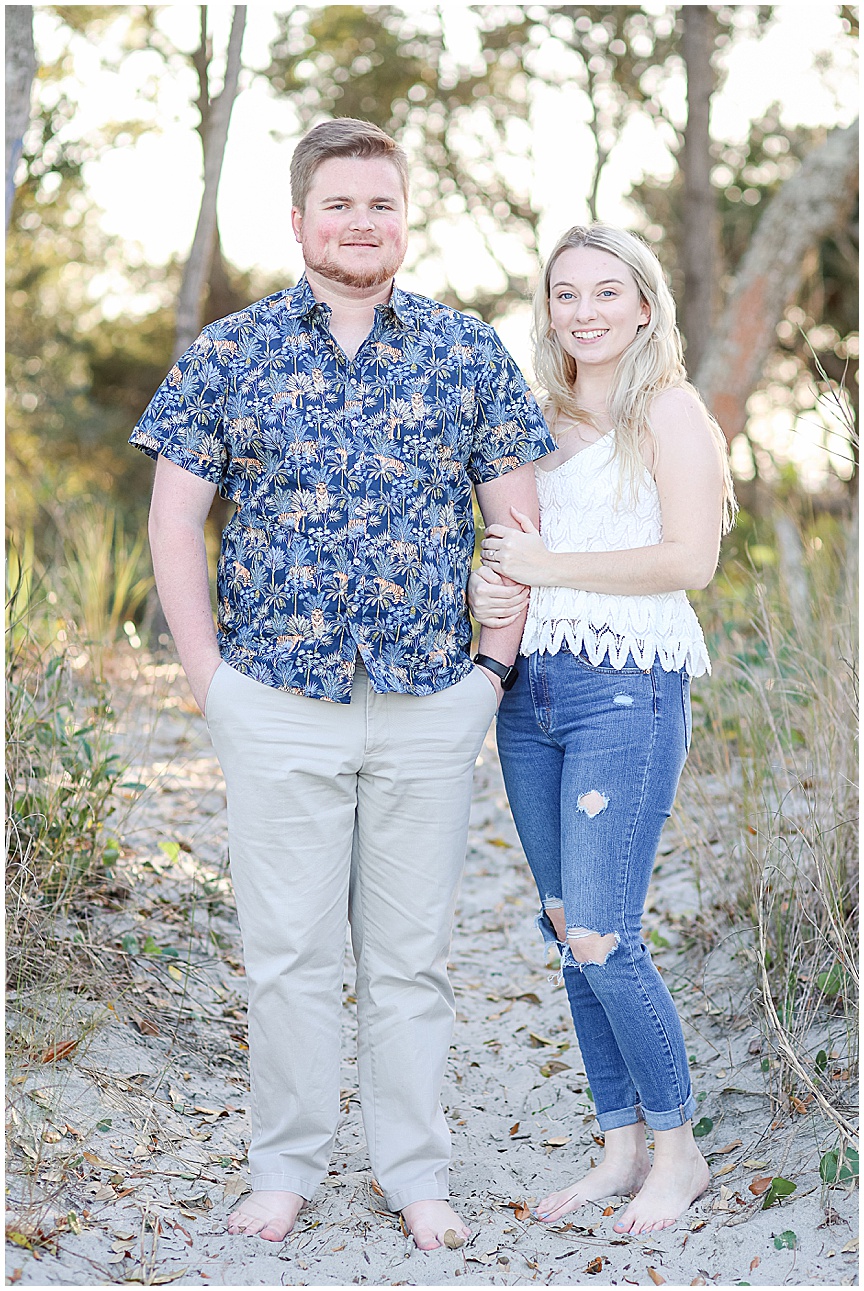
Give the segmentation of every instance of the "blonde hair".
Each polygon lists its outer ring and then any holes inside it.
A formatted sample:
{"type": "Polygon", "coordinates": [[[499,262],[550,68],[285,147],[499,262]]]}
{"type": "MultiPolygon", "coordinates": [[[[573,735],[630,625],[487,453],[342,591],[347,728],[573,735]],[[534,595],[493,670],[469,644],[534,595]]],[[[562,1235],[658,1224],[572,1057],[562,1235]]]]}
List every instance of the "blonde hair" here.
{"type": "MultiPolygon", "coordinates": [[[[674,301],[657,257],[640,238],[609,225],[574,226],[559,239],[549,257],[534,294],[533,309],[534,368],[545,395],[543,405],[553,431],[561,415],[599,428],[588,409],[581,407],[575,393],[577,361],[563,349],[551,325],[550,302],[551,273],[559,255],[567,249],[587,247],[612,254],[630,269],[643,302],[648,306],[649,317],[620,358],[609,393],[607,410],[615,431],[614,446],[623,466],[622,477],[634,492],[644,469],[643,448],[647,441],[658,453],[648,415],[652,399],[663,390],[683,387],[703,402],[687,378],[674,301]]],[[[726,442],[721,429],[706,407],[709,424],[723,455],[723,532],[733,523],[736,508],[726,442]]]]}
{"type": "Polygon", "coordinates": [[[335,157],[366,158],[382,157],[392,162],[397,169],[406,203],[408,198],[408,164],[405,152],[397,142],[372,122],[346,117],[324,122],[307,132],[295,147],[290,164],[291,204],[302,213],[316,171],[323,162],[335,157]]]}

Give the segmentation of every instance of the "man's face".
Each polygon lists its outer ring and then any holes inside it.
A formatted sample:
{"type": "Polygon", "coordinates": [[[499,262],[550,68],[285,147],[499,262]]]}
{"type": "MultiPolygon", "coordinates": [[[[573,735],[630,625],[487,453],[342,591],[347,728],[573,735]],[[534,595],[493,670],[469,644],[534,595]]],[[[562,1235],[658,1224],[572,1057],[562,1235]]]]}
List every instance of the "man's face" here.
{"type": "Polygon", "coordinates": [[[399,173],[394,164],[385,158],[329,158],[316,169],[306,200],[305,209],[292,208],[292,225],[297,241],[301,244],[306,265],[323,277],[350,287],[367,289],[382,285],[393,277],[404,259],[407,242],[406,206],[399,173]]]}

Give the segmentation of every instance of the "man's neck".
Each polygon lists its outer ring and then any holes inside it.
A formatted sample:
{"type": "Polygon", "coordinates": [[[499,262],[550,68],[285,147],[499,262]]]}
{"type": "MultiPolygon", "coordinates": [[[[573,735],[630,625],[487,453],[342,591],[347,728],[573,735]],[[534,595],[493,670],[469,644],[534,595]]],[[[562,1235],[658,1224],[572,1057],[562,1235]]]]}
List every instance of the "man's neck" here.
{"type": "Polygon", "coordinates": [[[373,312],[376,305],[389,301],[393,286],[392,277],[382,284],[367,288],[351,287],[329,278],[306,266],[306,277],[315,299],[330,306],[333,313],[339,313],[346,317],[357,316],[373,312]]]}
{"type": "Polygon", "coordinates": [[[324,277],[307,266],[306,275],[311,290],[317,301],[331,306],[330,327],[331,334],[351,360],[371,330],[373,324],[375,307],[390,300],[394,279],[389,279],[383,284],[369,288],[353,288],[324,277]]]}

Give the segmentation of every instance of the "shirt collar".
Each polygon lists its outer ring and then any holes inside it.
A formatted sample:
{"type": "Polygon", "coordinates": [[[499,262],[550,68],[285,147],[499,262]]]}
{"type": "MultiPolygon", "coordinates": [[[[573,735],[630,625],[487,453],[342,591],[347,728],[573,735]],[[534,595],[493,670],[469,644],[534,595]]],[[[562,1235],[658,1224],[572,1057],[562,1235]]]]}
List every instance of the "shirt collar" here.
{"type": "MultiPolygon", "coordinates": [[[[316,299],[304,274],[295,286],[289,290],[286,305],[289,316],[299,318],[307,317],[318,307],[329,310],[329,307],[316,299]]],[[[409,326],[415,324],[417,319],[417,307],[411,295],[403,290],[394,282],[390,300],[381,307],[391,312],[402,323],[409,326]]]]}

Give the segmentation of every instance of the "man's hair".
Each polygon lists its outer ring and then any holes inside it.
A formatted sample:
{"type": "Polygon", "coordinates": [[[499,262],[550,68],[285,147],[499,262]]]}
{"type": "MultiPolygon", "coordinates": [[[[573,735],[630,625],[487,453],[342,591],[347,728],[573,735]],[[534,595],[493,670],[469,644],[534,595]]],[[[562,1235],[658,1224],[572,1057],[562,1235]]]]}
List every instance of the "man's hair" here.
{"type": "Polygon", "coordinates": [[[399,174],[406,203],[408,196],[408,164],[406,154],[397,142],[379,127],[370,122],[352,118],[338,118],[318,125],[308,132],[295,147],[290,167],[292,205],[302,213],[317,169],[326,160],[337,157],[358,158],[384,157],[394,164],[399,174]]]}

